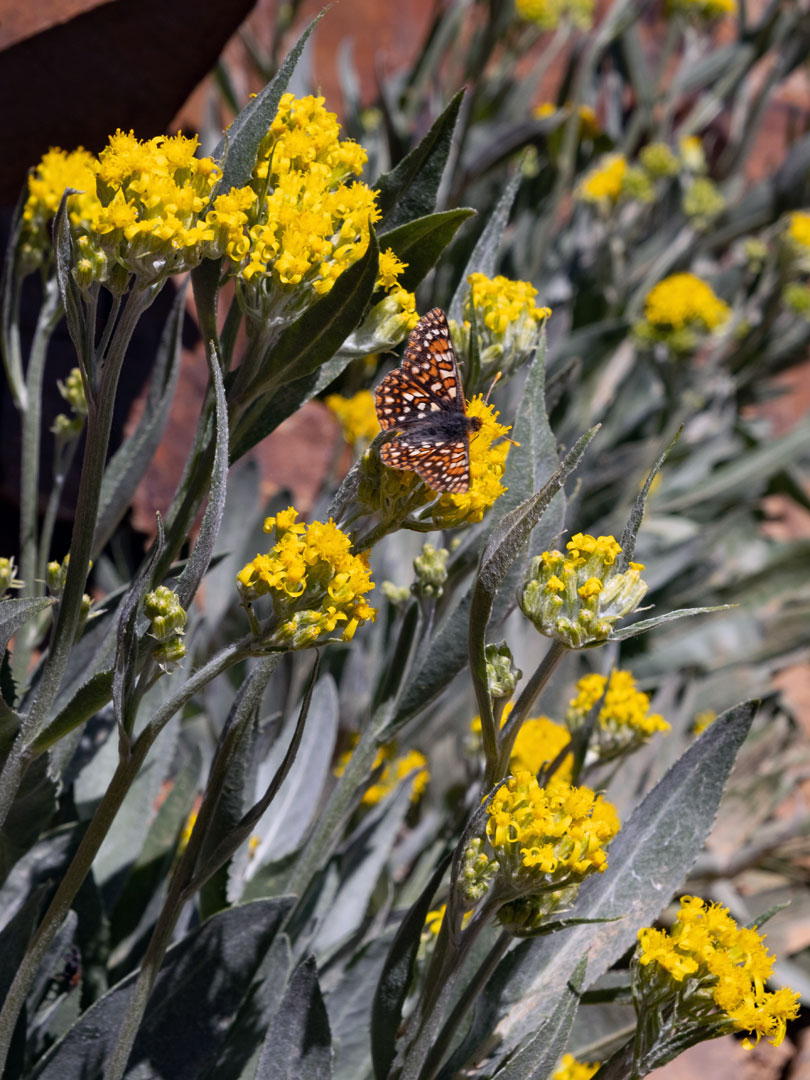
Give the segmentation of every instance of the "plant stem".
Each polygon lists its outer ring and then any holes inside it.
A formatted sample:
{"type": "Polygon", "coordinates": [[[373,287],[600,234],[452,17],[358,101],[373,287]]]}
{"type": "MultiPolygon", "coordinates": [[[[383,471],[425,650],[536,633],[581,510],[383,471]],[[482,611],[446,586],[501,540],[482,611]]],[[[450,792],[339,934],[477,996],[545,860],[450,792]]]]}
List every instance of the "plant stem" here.
{"type": "Polygon", "coordinates": [[[20,728],[0,778],[0,826],[5,821],[27,767],[30,745],[46,721],[59,690],[75,639],[89,563],[118,381],[127,347],[138,320],[156,295],[155,290],[143,290],[129,295],[111,340],[109,353],[103,364],[97,394],[88,399],[87,440],[76,508],[67,576],[49,649],[30,709],[22,718],[20,728]]]}
{"type": "Polygon", "coordinates": [[[104,1080],[121,1080],[126,1071],[128,1061],[152,991],[172,935],[183,907],[193,892],[192,884],[196,865],[216,813],[234,756],[247,726],[255,714],[268,681],[279,662],[280,656],[274,655],[261,660],[241,689],[221,736],[197,818],[187,845],[172,877],[167,896],[154,929],[120,1028],[115,1046],[106,1065],[104,1080]]]}
{"type": "MultiPolygon", "coordinates": [[[[39,312],[26,375],[26,404],[22,412],[21,472],[20,481],[20,576],[23,581],[23,596],[40,596],[44,590],[43,583],[37,580],[38,558],[37,530],[42,404],[42,389],[48,345],[61,312],[61,300],[56,279],[52,277],[46,284],[43,304],[39,312]]],[[[24,626],[16,638],[13,659],[13,672],[18,683],[22,686],[27,674],[37,626],[36,622],[24,626]]]]}
{"type": "Polygon", "coordinates": [[[0,1012],[0,1076],[4,1066],[15,1025],[39,966],[64,920],[149,750],[170,719],[198,692],[217,676],[250,654],[253,643],[253,637],[246,637],[222,650],[188,680],[156,713],[132,745],[129,755],[120,760],[113,777],[51,902],[19,966],[0,1012]]]}
{"type": "Polygon", "coordinates": [[[497,779],[507,774],[509,770],[509,762],[515,739],[533,704],[553,673],[566,651],[566,646],[560,641],[553,639],[548,650],[529,681],[523,689],[514,707],[501,731],[498,760],[497,775],[485,777],[484,790],[488,791],[497,779]]]}

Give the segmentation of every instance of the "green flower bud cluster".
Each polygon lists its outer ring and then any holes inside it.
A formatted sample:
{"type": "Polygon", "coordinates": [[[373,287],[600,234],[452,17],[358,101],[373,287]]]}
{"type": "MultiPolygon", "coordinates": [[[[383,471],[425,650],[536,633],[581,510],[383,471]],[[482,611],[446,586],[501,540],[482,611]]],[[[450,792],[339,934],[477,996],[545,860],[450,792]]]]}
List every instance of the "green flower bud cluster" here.
{"type": "Polygon", "coordinates": [[[449,551],[445,548],[436,548],[427,542],[423,547],[422,552],[414,561],[414,569],[416,577],[413,587],[413,591],[424,596],[439,598],[443,593],[443,586],[447,579],[447,563],[449,556],[449,551]]]}
{"type": "Polygon", "coordinates": [[[725,198],[715,184],[707,177],[699,176],[694,179],[684,195],[683,202],[683,211],[691,220],[693,226],[697,229],[703,231],[710,227],[716,218],[724,211],[726,204],[725,198]]]}
{"type": "Polygon", "coordinates": [[[810,322],[810,286],[797,282],[786,284],[782,292],[782,299],[786,307],[795,314],[810,322]]]}
{"type": "Polygon", "coordinates": [[[70,406],[73,414],[72,418],[64,414],[57,415],[51,429],[54,434],[64,439],[76,437],[82,431],[87,413],[87,404],[81,374],[79,368],[73,368],[64,383],[59,379],[57,383],[60,393],[70,406]]]}
{"type": "Polygon", "coordinates": [[[753,273],[759,273],[762,269],[768,257],[768,247],[764,242],[755,237],[748,237],[743,244],[743,254],[749,271],[753,273]]]}
{"type": "Polygon", "coordinates": [[[483,898],[489,890],[492,880],[498,872],[499,866],[497,860],[490,858],[483,850],[484,842],[482,837],[474,837],[463,853],[459,875],[458,884],[465,903],[471,907],[483,898]]]}
{"type": "Polygon", "coordinates": [[[406,586],[398,586],[393,582],[386,580],[381,583],[382,592],[386,599],[395,606],[399,606],[405,603],[409,598],[411,594],[411,590],[406,586]]]}
{"type": "Polygon", "coordinates": [[[656,179],[671,177],[677,174],[679,170],[679,163],[678,159],[669,146],[664,141],[647,144],[640,152],[639,157],[641,164],[650,176],[656,179]]]}
{"type": "Polygon", "coordinates": [[[582,648],[608,639],[617,620],[626,616],[636,609],[647,591],[647,584],[639,577],[644,565],[631,562],[626,571],[620,572],[614,564],[622,549],[612,536],[595,537],[578,533],[567,543],[567,556],[556,550],[548,551],[533,559],[519,599],[521,609],[540,633],[558,640],[569,648],[582,648]]]}
{"type": "Polygon", "coordinates": [[[15,578],[16,567],[14,557],[0,557],[0,599],[4,595],[7,590],[19,588],[23,585],[23,582],[15,578]]]}
{"type": "Polygon", "coordinates": [[[515,690],[517,682],[522,678],[523,672],[514,666],[511,651],[505,642],[488,644],[485,651],[486,663],[487,683],[490,695],[496,699],[511,698],[515,690]]]}
{"type": "Polygon", "coordinates": [[[181,605],[175,592],[166,586],[162,585],[155,590],[147,594],[144,600],[144,612],[151,623],[149,632],[159,643],[153,654],[154,659],[163,670],[168,672],[185,657],[186,649],[182,638],[187,620],[187,614],[181,605]]]}
{"type": "MultiPolygon", "coordinates": [[[[48,562],[46,570],[46,583],[49,591],[57,600],[61,599],[62,594],[65,586],[69,564],[70,556],[68,553],[61,562],[55,560],[48,562]]],[[[92,568],[92,561],[88,565],[88,570],[92,568]]]]}

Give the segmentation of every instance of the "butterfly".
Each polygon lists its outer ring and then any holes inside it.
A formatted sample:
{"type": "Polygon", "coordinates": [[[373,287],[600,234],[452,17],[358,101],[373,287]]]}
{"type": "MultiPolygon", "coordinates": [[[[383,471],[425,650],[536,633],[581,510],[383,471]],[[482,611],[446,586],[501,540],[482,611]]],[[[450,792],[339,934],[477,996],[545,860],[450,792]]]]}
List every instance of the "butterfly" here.
{"type": "Polygon", "coordinates": [[[434,308],[420,319],[410,335],[400,367],[389,373],[377,387],[375,398],[376,413],[382,431],[398,429],[399,434],[391,441],[382,445],[380,452],[384,464],[394,469],[416,472],[433,490],[454,493],[466,492],[470,485],[469,435],[481,429],[481,418],[467,416],[464,397],[446,316],[440,308],[434,308]]]}

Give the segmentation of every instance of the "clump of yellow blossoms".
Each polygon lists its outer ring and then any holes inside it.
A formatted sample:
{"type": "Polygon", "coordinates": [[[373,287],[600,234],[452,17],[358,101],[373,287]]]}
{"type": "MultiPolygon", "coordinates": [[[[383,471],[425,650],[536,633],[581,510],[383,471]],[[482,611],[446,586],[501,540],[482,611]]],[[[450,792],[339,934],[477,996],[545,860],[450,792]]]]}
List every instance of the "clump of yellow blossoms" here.
{"type": "Polygon", "coordinates": [[[352,554],[350,539],[331,520],[325,523],[316,521],[308,525],[297,522],[298,512],[290,506],[287,510],[265,520],[264,531],[274,536],[275,544],[266,555],[259,554],[238,573],[237,582],[242,602],[248,613],[254,633],[269,647],[298,649],[314,645],[341,626],[343,641],[350,641],[360,623],[374,620],[377,612],[368,605],[364,595],[374,588],[365,556],[352,554]],[[261,626],[253,612],[252,602],[267,595],[272,601],[273,617],[267,626],[261,626]]]}
{"type": "MultiPolygon", "coordinates": [[[[515,739],[510,757],[510,772],[515,773],[522,770],[536,775],[540,770],[555,760],[560,752],[570,741],[570,732],[563,726],[555,722],[545,715],[524,720],[515,739]]],[[[555,779],[570,782],[573,756],[568,754],[554,773],[555,779]]],[[[475,717],[471,724],[472,732],[478,734],[481,729],[480,717],[475,717]]],[[[512,706],[510,702],[504,709],[501,724],[502,728],[511,712],[512,706]]]]}
{"type": "Polygon", "coordinates": [[[454,322],[451,327],[456,344],[462,354],[469,355],[472,312],[473,307],[479,344],[481,372],[485,379],[499,370],[505,373],[518,366],[528,358],[537,346],[541,326],[551,314],[550,308],[536,306],[537,289],[529,282],[509,279],[500,275],[490,278],[480,272],[468,275],[469,290],[465,298],[463,310],[464,321],[460,326],[454,322]]]}
{"type": "Polygon", "coordinates": [[[797,211],[789,214],[788,225],[788,234],[790,241],[800,248],[810,250],[810,213],[797,211]]]}
{"type": "Polygon", "coordinates": [[[43,240],[45,225],[55,211],[67,186],[77,187],[81,192],[68,198],[68,212],[75,242],[75,278],[82,288],[101,281],[115,291],[124,291],[132,274],[142,288],[194,267],[205,257],[217,257],[242,241],[242,231],[253,196],[249,189],[220,195],[211,203],[211,195],[222,174],[214,159],[196,157],[198,139],[182,136],[160,136],[144,141],[119,130],[112,136],[97,158],[80,149],[70,154],[54,148],[45,155],[29,181],[29,196],[23,210],[23,242],[25,251],[48,250],[43,240]]]}
{"type": "MultiPolygon", "coordinates": [[[[705,1026],[709,1038],[735,1030],[749,1032],[757,1043],[763,1036],[776,1046],[785,1038],[786,1021],[798,1016],[799,995],[786,987],[772,992],[765,989],[765,982],[770,976],[776,959],[768,952],[755,928],[738,927],[726,908],[691,896],[683,896],[675,924],[670,932],[648,927],[640,930],[635,962],[634,993],[643,1007],[648,999],[658,1012],[666,1008],[667,995],[677,1010],[680,1027],[705,1026]]],[[[752,1044],[747,1038],[743,1044],[748,1049],[752,1044]]]]}
{"type": "Polygon", "coordinates": [[[559,1066],[552,1076],[550,1080],[590,1080],[595,1075],[599,1068],[599,1063],[590,1063],[578,1062],[572,1054],[566,1053],[563,1057],[559,1066]]]}
{"type": "MultiPolygon", "coordinates": [[[[372,771],[381,770],[376,782],[368,787],[362,798],[362,804],[366,806],[376,805],[389,795],[405,777],[412,775],[410,799],[413,803],[418,802],[425,790],[430,778],[427,759],[419,750],[412,749],[399,756],[396,755],[396,744],[392,742],[379,748],[372,766],[372,771]]],[[[340,777],[344,772],[353,751],[347,750],[340,757],[333,773],[340,777]]]]}
{"type": "Polygon", "coordinates": [[[643,564],[631,562],[623,573],[616,568],[616,561],[622,550],[614,537],[577,533],[566,545],[567,555],[555,549],[533,558],[519,598],[522,611],[542,634],[555,638],[569,648],[580,648],[608,639],[617,619],[626,617],[639,605],[648,588],[640,576],[643,564]]]}
{"type": "Polygon", "coordinates": [[[708,22],[713,21],[727,15],[735,13],[737,9],[736,0],[668,0],[667,9],[670,14],[678,14],[693,20],[708,22]]]}
{"type": "Polygon", "coordinates": [[[345,439],[352,447],[357,444],[370,442],[380,431],[376,413],[374,396],[369,390],[361,390],[349,398],[336,394],[328,395],[325,399],[325,404],[335,416],[341,425],[345,439]]]}
{"type": "Polygon", "coordinates": [[[566,715],[566,722],[572,731],[581,726],[585,721],[591,708],[601,701],[594,737],[595,748],[600,758],[605,759],[645,740],[654,733],[670,731],[670,726],[661,715],[650,713],[650,697],[637,689],[632,673],[626,670],[614,670],[609,678],[595,673],[584,676],[576,683],[576,695],[569,703],[566,715]]]}
{"type": "Polygon", "coordinates": [[[507,457],[511,444],[503,439],[511,429],[498,423],[498,412],[479,395],[467,403],[467,416],[481,420],[481,426],[478,431],[470,435],[469,452],[471,485],[466,493],[433,492],[428,488],[429,497],[437,499],[432,508],[432,519],[437,528],[447,528],[481,522],[484,514],[507,489],[502,482],[507,457]]]}
{"type": "Polygon", "coordinates": [[[577,197],[582,201],[596,205],[603,209],[613,208],[622,198],[644,202],[650,202],[654,197],[654,190],[650,175],[643,169],[630,165],[622,154],[610,154],[602,157],[599,163],[584,176],[577,190],[577,197]]]}
{"type": "Polygon", "coordinates": [[[606,847],[619,830],[619,821],[613,806],[586,786],[574,787],[556,778],[542,788],[533,774],[519,769],[497,789],[487,808],[486,836],[493,853],[491,865],[494,869],[493,889],[507,900],[499,911],[500,922],[515,932],[536,928],[546,915],[560,905],[570,903],[583,880],[593,872],[602,872],[607,866],[606,847]]]}
{"type": "Polygon", "coordinates": [[[515,7],[518,15],[522,20],[536,24],[542,30],[555,29],[561,22],[566,21],[581,29],[589,29],[592,22],[594,5],[592,0],[516,0],[515,7]]]}
{"type": "Polygon", "coordinates": [[[645,301],[644,320],[635,326],[634,331],[638,339],[647,344],[662,342],[677,352],[688,352],[695,347],[700,337],[713,331],[724,324],[730,318],[730,310],[727,304],[718,297],[707,283],[691,273],[679,273],[665,278],[650,290],[645,301]]]}

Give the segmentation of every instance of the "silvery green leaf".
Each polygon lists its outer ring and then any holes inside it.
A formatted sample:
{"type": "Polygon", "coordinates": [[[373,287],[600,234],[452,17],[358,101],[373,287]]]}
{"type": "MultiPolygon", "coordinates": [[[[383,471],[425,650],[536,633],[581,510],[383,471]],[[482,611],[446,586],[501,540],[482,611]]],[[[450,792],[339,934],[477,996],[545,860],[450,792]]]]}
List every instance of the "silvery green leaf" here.
{"type": "Polygon", "coordinates": [[[11,598],[0,600],[0,652],[4,653],[11,638],[23,625],[40,612],[54,603],[53,599],[49,597],[11,598]]]}
{"type": "Polygon", "coordinates": [[[495,273],[502,236],[508,222],[512,206],[522,178],[519,168],[507,184],[496,206],[487,221],[468,261],[448,309],[448,318],[458,323],[462,322],[463,312],[463,302],[469,288],[468,276],[473,273],[482,273],[490,277],[495,273]]]}
{"type": "Polygon", "coordinates": [[[494,1080],[549,1080],[566,1048],[580,999],[587,968],[587,953],[579,962],[561,992],[558,1003],[550,1016],[495,1075],[494,1080]]]}
{"type": "Polygon", "coordinates": [[[214,197],[235,187],[242,187],[249,182],[253,172],[259,147],[277,113],[279,104],[310,35],[322,17],[323,11],[307,27],[291,50],[273,78],[242,110],[223,135],[212,156],[222,163],[223,174],[214,193],[214,197]]]}
{"type": "Polygon", "coordinates": [[[383,215],[380,233],[386,233],[412,220],[431,214],[435,207],[436,197],[450,150],[453,135],[464,91],[459,91],[435,122],[419,144],[389,172],[380,177],[374,187],[378,193],[377,203],[383,215]]]}
{"type": "MultiPolygon", "coordinates": [[[[134,1077],[149,1063],[150,1074],[170,1077],[201,1076],[226,1035],[252,979],[291,905],[289,897],[245,904],[218,913],[168,951],[157,979],[132,1052],[127,1075],[134,1077]]],[[[111,1052],[131,997],[137,972],[133,972],[92,1005],[29,1074],[31,1080],[79,1080],[103,1072],[104,1063],[111,1052]]]]}
{"type": "Polygon", "coordinates": [[[317,967],[314,957],[308,956],[298,966],[291,977],[283,998],[266,1034],[263,1049],[255,1075],[256,1080],[331,1080],[332,1072],[331,1066],[332,1052],[328,1017],[318,982],[317,967]]]}
{"type": "Polygon", "coordinates": [[[380,238],[381,250],[391,249],[398,258],[408,265],[398,279],[398,286],[413,292],[428,272],[436,263],[444,250],[453,239],[460,226],[476,212],[471,208],[457,208],[413,219],[386,233],[380,238]]]}
{"type": "Polygon", "coordinates": [[[334,1080],[354,1080],[372,1075],[370,1028],[369,1020],[374,992],[394,935],[394,928],[389,928],[362,947],[351,959],[333,987],[324,986],[326,993],[326,1005],[333,1038],[335,1057],[333,1068],[334,1080]]]}
{"type": "Polygon", "coordinates": [[[718,605],[716,606],[675,610],[644,620],[639,621],[615,631],[610,635],[610,640],[622,641],[640,635],[657,626],[686,617],[732,609],[737,605],[718,605]]]}

